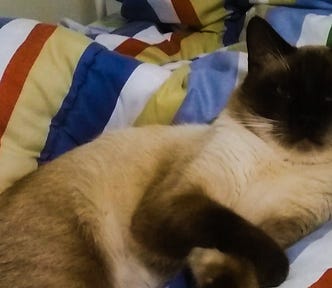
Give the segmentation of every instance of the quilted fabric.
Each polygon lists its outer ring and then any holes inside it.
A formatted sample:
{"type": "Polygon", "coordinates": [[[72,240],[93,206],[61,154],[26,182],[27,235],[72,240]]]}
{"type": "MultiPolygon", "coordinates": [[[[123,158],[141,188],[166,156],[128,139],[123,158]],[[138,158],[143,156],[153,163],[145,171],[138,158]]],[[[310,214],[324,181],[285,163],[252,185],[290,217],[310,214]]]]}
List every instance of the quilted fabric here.
{"type": "MultiPolygon", "coordinates": [[[[0,192],[42,164],[51,160],[65,152],[94,138],[105,130],[122,128],[134,125],[145,125],[153,123],[172,124],[193,122],[207,123],[213,120],[224,107],[231,92],[246,75],[247,59],[244,37],[246,24],[253,15],[261,15],[288,41],[294,45],[318,44],[332,46],[332,2],[328,0],[251,0],[213,0],[209,1],[191,0],[123,0],[122,14],[128,18],[128,24],[109,33],[98,30],[87,30],[86,35],[58,26],[49,25],[33,20],[0,18],[0,192]]],[[[327,262],[307,279],[303,276],[300,286],[294,286],[292,277],[282,287],[307,287],[316,281],[332,264],[327,262]]],[[[174,282],[170,283],[170,287],[186,287],[186,278],[181,274],[174,282]]],[[[330,279],[330,271],[318,283],[325,283],[325,279],[330,279]]],[[[294,259],[294,267],[301,257],[294,259]]]]}

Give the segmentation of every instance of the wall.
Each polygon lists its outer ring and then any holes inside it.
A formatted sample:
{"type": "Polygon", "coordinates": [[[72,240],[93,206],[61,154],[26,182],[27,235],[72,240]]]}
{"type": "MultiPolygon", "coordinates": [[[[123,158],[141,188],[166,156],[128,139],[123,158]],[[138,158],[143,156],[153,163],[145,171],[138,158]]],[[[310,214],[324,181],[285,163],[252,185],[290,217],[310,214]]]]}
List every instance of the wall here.
{"type": "Polygon", "coordinates": [[[106,0],[107,6],[107,10],[108,14],[111,14],[119,11],[121,6],[121,3],[115,0],[106,0]]]}
{"type": "Polygon", "coordinates": [[[64,17],[71,18],[79,22],[84,24],[92,22],[96,19],[96,15],[95,4],[94,0],[0,0],[0,16],[5,17],[21,17],[34,18],[43,21],[55,23],[64,17]]]}

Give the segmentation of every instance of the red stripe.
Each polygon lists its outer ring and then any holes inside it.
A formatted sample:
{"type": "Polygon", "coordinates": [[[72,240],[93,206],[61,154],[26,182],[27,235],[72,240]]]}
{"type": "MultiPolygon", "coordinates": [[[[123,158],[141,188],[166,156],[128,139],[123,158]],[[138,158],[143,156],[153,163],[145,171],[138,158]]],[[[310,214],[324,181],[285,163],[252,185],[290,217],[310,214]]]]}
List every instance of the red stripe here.
{"type": "Polygon", "coordinates": [[[181,41],[185,38],[187,37],[192,33],[188,32],[184,32],[179,30],[177,31],[172,33],[170,41],[167,40],[156,45],[159,49],[163,51],[169,56],[171,56],[179,52],[181,48],[181,41]]]}
{"type": "Polygon", "coordinates": [[[330,269],[328,269],[318,281],[311,286],[309,287],[312,288],[331,288],[332,286],[332,268],[330,269]]]}
{"type": "Polygon", "coordinates": [[[172,34],[170,41],[166,40],[160,43],[152,45],[148,44],[145,42],[132,38],[127,40],[118,46],[118,47],[114,50],[122,54],[130,56],[135,57],[146,49],[150,47],[154,47],[159,49],[169,56],[171,56],[179,52],[181,48],[181,41],[186,37],[192,33],[187,32],[177,31],[172,34]]]}
{"type": "Polygon", "coordinates": [[[184,24],[198,28],[202,27],[202,25],[198,17],[194,8],[189,0],[171,0],[174,8],[182,24],[184,24]]]}
{"type": "Polygon", "coordinates": [[[23,87],[30,70],[46,41],[55,30],[56,26],[44,24],[37,24],[28,36],[24,43],[17,50],[7,66],[0,83],[0,140],[3,135],[7,127],[8,123],[23,87]]]}
{"type": "Polygon", "coordinates": [[[115,49],[113,49],[121,54],[130,56],[134,57],[141,53],[142,51],[151,46],[151,45],[148,44],[142,41],[136,39],[130,38],[122,43],[115,49]]]}

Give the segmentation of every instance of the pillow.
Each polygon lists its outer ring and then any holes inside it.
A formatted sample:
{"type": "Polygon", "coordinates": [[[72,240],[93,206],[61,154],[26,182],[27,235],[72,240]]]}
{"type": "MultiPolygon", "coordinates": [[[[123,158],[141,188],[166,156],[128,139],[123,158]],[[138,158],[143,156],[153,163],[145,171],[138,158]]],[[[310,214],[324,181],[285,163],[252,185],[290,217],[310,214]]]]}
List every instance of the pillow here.
{"type": "Polygon", "coordinates": [[[141,63],[134,59],[124,57],[110,51],[80,34],[61,27],[40,23],[34,20],[20,19],[1,19],[0,24],[0,171],[0,192],[25,175],[36,169],[39,164],[49,161],[66,151],[92,139],[102,132],[107,123],[114,108],[121,90],[129,76],[141,63]],[[117,73],[120,68],[122,73],[117,73]]]}

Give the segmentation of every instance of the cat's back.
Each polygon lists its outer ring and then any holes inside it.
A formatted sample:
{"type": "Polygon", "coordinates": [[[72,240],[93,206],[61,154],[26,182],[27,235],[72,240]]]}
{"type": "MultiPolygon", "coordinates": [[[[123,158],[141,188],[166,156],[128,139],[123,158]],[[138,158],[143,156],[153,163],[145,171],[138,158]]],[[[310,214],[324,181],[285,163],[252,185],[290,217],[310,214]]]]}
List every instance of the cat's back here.
{"type": "Polygon", "coordinates": [[[81,203],[82,209],[88,211],[88,204],[81,198],[75,198],[66,191],[60,191],[44,178],[42,183],[37,174],[21,181],[17,186],[4,192],[0,197],[0,287],[85,287],[85,285],[95,285],[92,287],[110,287],[106,269],[107,265],[98,246],[93,241],[92,231],[77,214],[74,208],[78,199],[81,203]],[[36,180],[36,185],[30,185],[36,180]]]}
{"type": "MultiPolygon", "coordinates": [[[[0,287],[113,287],[114,279],[110,272],[115,264],[119,270],[129,258],[124,253],[131,215],[144,191],[151,181],[161,173],[167,173],[167,169],[180,159],[179,155],[193,155],[195,148],[194,142],[199,140],[205,132],[206,127],[176,128],[159,126],[142,129],[131,129],[103,135],[99,139],[72,151],[48,164],[23,179],[0,195],[0,287]]],[[[126,287],[119,284],[115,287],[126,287]]]]}

